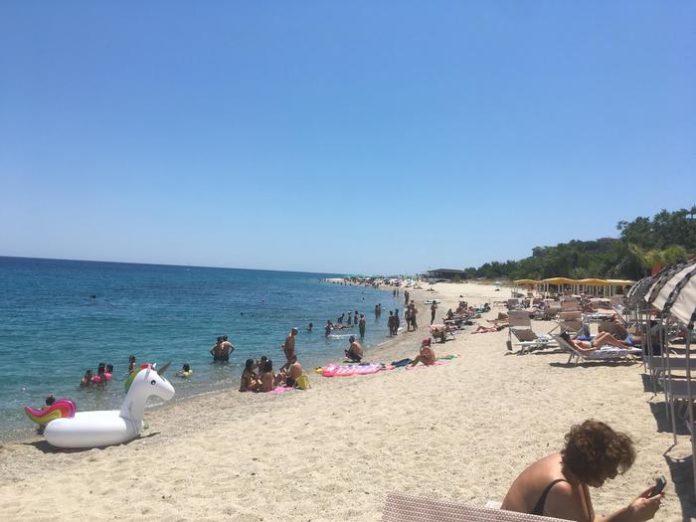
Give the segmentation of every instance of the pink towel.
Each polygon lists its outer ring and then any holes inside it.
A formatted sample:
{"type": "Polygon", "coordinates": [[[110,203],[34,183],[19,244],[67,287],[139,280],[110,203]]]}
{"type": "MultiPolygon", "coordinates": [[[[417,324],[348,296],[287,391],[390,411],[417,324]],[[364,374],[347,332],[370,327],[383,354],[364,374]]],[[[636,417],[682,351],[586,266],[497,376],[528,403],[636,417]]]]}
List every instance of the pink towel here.
{"type": "Polygon", "coordinates": [[[269,393],[280,394],[294,390],[294,388],[281,386],[277,386],[269,393]]]}

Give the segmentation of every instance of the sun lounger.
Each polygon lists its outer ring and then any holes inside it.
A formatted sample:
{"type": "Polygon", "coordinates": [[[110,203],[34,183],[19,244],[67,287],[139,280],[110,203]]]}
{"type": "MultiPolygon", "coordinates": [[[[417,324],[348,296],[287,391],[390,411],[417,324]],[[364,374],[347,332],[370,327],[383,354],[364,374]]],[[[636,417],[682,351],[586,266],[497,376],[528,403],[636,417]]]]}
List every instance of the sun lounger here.
{"type": "Polygon", "coordinates": [[[642,354],[642,350],[638,348],[620,348],[613,346],[605,346],[601,347],[596,350],[587,353],[579,351],[576,347],[567,342],[558,335],[552,335],[553,338],[563,350],[569,353],[568,364],[575,358],[577,363],[581,360],[586,361],[609,360],[627,360],[632,356],[637,356],[642,354]]]}
{"type": "Polygon", "coordinates": [[[561,519],[551,518],[504,510],[470,506],[456,502],[418,497],[403,494],[391,493],[387,497],[382,520],[386,522],[562,522],[561,519]]]}
{"type": "Polygon", "coordinates": [[[509,316],[509,337],[507,345],[509,350],[512,350],[512,344],[520,346],[519,354],[523,354],[535,349],[547,348],[557,346],[551,337],[538,335],[532,330],[529,312],[523,310],[521,311],[510,311],[509,316]],[[517,342],[512,342],[513,335],[517,340],[517,342]]]}

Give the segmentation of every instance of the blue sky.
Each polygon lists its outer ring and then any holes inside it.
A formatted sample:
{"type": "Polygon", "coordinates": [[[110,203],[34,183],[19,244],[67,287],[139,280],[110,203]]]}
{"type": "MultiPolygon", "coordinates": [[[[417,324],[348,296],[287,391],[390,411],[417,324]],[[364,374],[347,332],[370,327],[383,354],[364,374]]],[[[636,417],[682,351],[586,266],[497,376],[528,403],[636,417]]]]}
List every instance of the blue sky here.
{"type": "Polygon", "coordinates": [[[0,255],[337,272],[401,273],[526,257],[534,246],[617,235],[616,222],[696,204],[696,2],[438,1],[281,1],[249,2],[1,2],[0,11],[0,255]]]}

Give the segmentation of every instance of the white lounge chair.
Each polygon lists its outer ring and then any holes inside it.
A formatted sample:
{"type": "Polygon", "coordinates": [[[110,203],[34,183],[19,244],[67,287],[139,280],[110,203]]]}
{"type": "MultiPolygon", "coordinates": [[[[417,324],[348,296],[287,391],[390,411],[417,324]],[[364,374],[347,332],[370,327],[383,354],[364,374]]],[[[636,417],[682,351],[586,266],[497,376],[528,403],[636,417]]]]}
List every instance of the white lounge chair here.
{"type": "Polygon", "coordinates": [[[471,506],[451,501],[437,500],[395,493],[391,493],[387,497],[382,520],[386,522],[564,522],[559,519],[497,509],[471,506]]]}
{"type": "Polygon", "coordinates": [[[620,348],[609,345],[601,347],[589,353],[581,352],[574,346],[558,335],[552,335],[553,338],[563,350],[569,353],[568,364],[575,358],[577,363],[581,360],[585,361],[610,360],[626,360],[633,356],[642,355],[642,350],[638,348],[620,348]]]}
{"type": "Polygon", "coordinates": [[[521,348],[517,353],[522,354],[526,353],[534,349],[540,349],[558,346],[550,336],[540,336],[533,331],[531,325],[531,320],[527,311],[522,310],[520,311],[510,311],[508,319],[509,329],[509,338],[507,344],[508,349],[512,351],[513,344],[521,348]],[[517,342],[512,342],[513,335],[517,340],[517,342]]]}

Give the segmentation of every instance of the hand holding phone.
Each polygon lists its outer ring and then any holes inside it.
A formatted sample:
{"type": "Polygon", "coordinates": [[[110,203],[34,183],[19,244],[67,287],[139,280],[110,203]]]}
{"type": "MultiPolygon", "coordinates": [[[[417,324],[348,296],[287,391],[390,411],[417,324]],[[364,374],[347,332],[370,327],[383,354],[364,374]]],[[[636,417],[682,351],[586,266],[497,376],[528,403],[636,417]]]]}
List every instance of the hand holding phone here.
{"type": "Polygon", "coordinates": [[[666,485],[666,480],[664,476],[661,476],[656,479],[656,483],[651,492],[650,496],[654,496],[660,494],[663,490],[666,485]]]}

